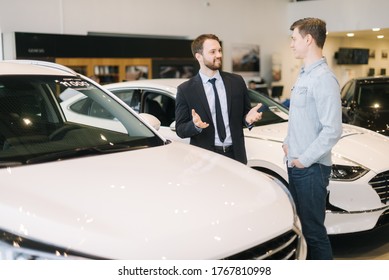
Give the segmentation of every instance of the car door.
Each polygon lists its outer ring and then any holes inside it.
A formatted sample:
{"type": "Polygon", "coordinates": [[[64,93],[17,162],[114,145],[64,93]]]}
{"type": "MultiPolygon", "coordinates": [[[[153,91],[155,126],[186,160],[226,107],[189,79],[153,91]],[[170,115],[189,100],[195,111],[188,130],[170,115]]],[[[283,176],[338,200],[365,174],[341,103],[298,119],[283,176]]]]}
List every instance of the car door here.
{"type": "Polygon", "coordinates": [[[175,99],[169,93],[156,89],[148,88],[134,87],[132,88],[110,89],[111,93],[112,92],[120,98],[124,96],[132,96],[132,100],[131,105],[127,102],[125,102],[129,105],[139,113],[147,113],[152,115],[156,117],[162,123],[158,131],[167,139],[183,142],[189,143],[189,139],[182,139],[178,137],[175,131],[175,99]],[[134,97],[138,101],[134,102],[134,97]]]}

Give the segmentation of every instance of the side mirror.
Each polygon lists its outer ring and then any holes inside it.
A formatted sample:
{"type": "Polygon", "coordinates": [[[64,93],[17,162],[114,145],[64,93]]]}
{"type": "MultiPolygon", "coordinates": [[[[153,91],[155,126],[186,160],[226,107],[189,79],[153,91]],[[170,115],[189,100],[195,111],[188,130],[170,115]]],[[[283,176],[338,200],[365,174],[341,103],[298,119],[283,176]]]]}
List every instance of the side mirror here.
{"type": "Polygon", "coordinates": [[[177,121],[173,121],[170,125],[171,126],[169,126],[172,131],[176,131],[176,126],[175,128],[176,122],[177,121]]]}
{"type": "Polygon", "coordinates": [[[158,130],[160,129],[161,122],[154,116],[150,114],[146,113],[140,113],[139,116],[147,123],[155,129],[158,130]]]}

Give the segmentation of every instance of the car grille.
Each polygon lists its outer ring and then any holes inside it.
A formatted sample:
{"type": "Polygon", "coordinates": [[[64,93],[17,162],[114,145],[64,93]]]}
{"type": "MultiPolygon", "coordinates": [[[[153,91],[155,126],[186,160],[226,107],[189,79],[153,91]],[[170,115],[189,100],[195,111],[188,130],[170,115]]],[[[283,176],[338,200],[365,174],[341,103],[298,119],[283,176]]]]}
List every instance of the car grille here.
{"type": "Polygon", "coordinates": [[[382,203],[386,204],[389,200],[389,171],[385,171],[376,175],[376,176],[369,181],[369,183],[377,193],[378,194],[380,198],[382,203]]]}
{"type": "Polygon", "coordinates": [[[226,260],[287,260],[298,259],[298,255],[297,257],[300,241],[300,236],[293,231],[290,231],[286,233],[262,244],[226,258],[226,260]]]}
{"type": "Polygon", "coordinates": [[[381,214],[381,215],[376,225],[376,227],[378,227],[386,225],[389,223],[389,210],[388,210],[381,214]]]}

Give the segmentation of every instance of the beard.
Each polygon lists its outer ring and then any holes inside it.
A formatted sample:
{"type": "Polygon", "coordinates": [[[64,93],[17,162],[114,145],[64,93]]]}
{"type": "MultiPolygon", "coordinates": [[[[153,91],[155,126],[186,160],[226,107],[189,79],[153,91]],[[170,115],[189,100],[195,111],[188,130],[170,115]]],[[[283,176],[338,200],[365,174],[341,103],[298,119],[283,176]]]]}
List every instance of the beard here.
{"type": "Polygon", "coordinates": [[[205,60],[204,61],[204,65],[208,68],[214,71],[221,69],[222,63],[221,59],[214,59],[213,61],[205,60]]]}

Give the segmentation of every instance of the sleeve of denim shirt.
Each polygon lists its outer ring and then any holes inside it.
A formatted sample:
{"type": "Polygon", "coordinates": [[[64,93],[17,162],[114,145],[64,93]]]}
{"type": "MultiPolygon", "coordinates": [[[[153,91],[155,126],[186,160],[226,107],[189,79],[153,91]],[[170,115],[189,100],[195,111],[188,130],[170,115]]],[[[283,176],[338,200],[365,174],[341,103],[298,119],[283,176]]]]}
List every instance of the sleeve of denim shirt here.
{"type": "Polygon", "coordinates": [[[341,101],[340,94],[340,88],[338,82],[335,77],[330,71],[317,78],[313,88],[313,94],[317,111],[317,116],[320,123],[320,131],[317,138],[312,142],[302,155],[300,155],[299,160],[304,166],[309,166],[316,162],[324,155],[331,152],[332,147],[333,147],[341,137],[342,131],[341,101]]]}

